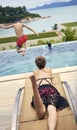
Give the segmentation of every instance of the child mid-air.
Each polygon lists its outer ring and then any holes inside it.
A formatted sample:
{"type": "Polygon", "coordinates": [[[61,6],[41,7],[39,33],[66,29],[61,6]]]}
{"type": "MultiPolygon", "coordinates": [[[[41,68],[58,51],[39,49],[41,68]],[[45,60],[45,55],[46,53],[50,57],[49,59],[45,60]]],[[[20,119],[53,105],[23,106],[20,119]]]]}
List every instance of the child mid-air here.
{"type": "Polygon", "coordinates": [[[17,44],[16,47],[18,53],[22,53],[22,56],[25,56],[25,54],[26,42],[28,38],[27,39],[27,35],[24,35],[23,32],[23,27],[24,27],[30,30],[36,34],[38,36],[39,36],[38,33],[36,33],[33,29],[22,23],[17,20],[16,19],[15,23],[8,25],[9,26],[0,25],[1,28],[5,29],[14,28],[17,38],[16,43],[17,44]],[[22,49],[22,47],[24,44],[24,49],[22,49]]]}

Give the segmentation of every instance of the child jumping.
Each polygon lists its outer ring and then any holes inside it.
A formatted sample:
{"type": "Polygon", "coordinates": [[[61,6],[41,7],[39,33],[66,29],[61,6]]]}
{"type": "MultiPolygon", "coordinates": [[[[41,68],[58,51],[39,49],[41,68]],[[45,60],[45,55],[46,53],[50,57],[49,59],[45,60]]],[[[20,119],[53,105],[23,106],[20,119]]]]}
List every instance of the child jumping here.
{"type": "Polygon", "coordinates": [[[22,53],[22,56],[25,56],[25,54],[26,42],[28,38],[26,37],[28,36],[23,34],[23,29],[24,27],[30,30],[36,34],[38,37],[38,33],[36,33],[33,29],[22,23],[18,21],[14,21],[16,22],[12,24],[7,26],[1,25],[0,26],[1,28],[5,29],[14,28],[16,35],[17,38],[16,43],[17,44],[16,47],[18,53],[22,53]],[[24,45],[25,45],[23,50],[22,48],[23,44],[24,45]]]}

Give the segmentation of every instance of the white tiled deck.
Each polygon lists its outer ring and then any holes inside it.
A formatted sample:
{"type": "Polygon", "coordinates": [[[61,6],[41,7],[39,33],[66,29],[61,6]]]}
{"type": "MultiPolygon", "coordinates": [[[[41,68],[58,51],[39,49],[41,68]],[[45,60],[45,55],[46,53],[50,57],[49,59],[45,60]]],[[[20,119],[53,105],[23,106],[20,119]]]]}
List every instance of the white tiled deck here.
{"type": "MultiPolygon", "coordinates": [[[[10,76],[0,77],[0,130],[5,130],[10,126],[12,117],[14,104],[16,95],[19,88],[24,86],[25,82],[25,78],[31,75],[33,73],[24,73],[26,74],[14,75],[10,76]]],[[[75,67],[70,67],[57,69],[53,69],[52,72],[55,73],[59,73],[61,78],[61,81],[67,81],[69,84],[75,98],[76,106],[77,108],[77,66],[73,66],[75,67]]]]}

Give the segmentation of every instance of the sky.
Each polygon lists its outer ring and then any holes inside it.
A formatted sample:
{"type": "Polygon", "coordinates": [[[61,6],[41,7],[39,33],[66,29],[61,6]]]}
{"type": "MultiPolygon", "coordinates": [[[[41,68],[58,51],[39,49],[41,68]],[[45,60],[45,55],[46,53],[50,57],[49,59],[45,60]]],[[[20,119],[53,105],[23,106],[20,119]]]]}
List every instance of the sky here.
{"type": "Polygon", "coordinates": [[[6,6],[15,7],[22,6],[20,7],[24,6],[28,9],[33,8],[37,6],[41,6],[45,4],[53,3],[58,2],[68,2],[72,0],[0,0],[0,5],[4,7],[6,6]]]}

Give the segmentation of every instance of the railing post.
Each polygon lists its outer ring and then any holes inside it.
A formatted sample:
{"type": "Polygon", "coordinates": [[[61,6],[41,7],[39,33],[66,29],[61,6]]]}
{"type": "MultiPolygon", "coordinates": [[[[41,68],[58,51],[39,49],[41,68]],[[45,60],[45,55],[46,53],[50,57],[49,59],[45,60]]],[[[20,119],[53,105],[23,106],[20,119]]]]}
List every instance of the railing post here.
{"type": "Polygon", "coordinates": [[[65,88],[67,91],[71,102],[72,108],[71,108],[73,112],[76,123],[77,125],[77,110],[75,100],[74,96],[71,89],[69,85],[66,81],[62,81],[62,83],[63,83],[65,88]]]}
{"type": "Polygon", "coordinates": [[[21,88],[20,88],[17,93],[15,101],[14,110],[12,120],[11,126],[11,130],[18,130],[19,121],[18,116],[19,106],[20,98],[22,91],[24,88],[25,87],[21,88]]]}

